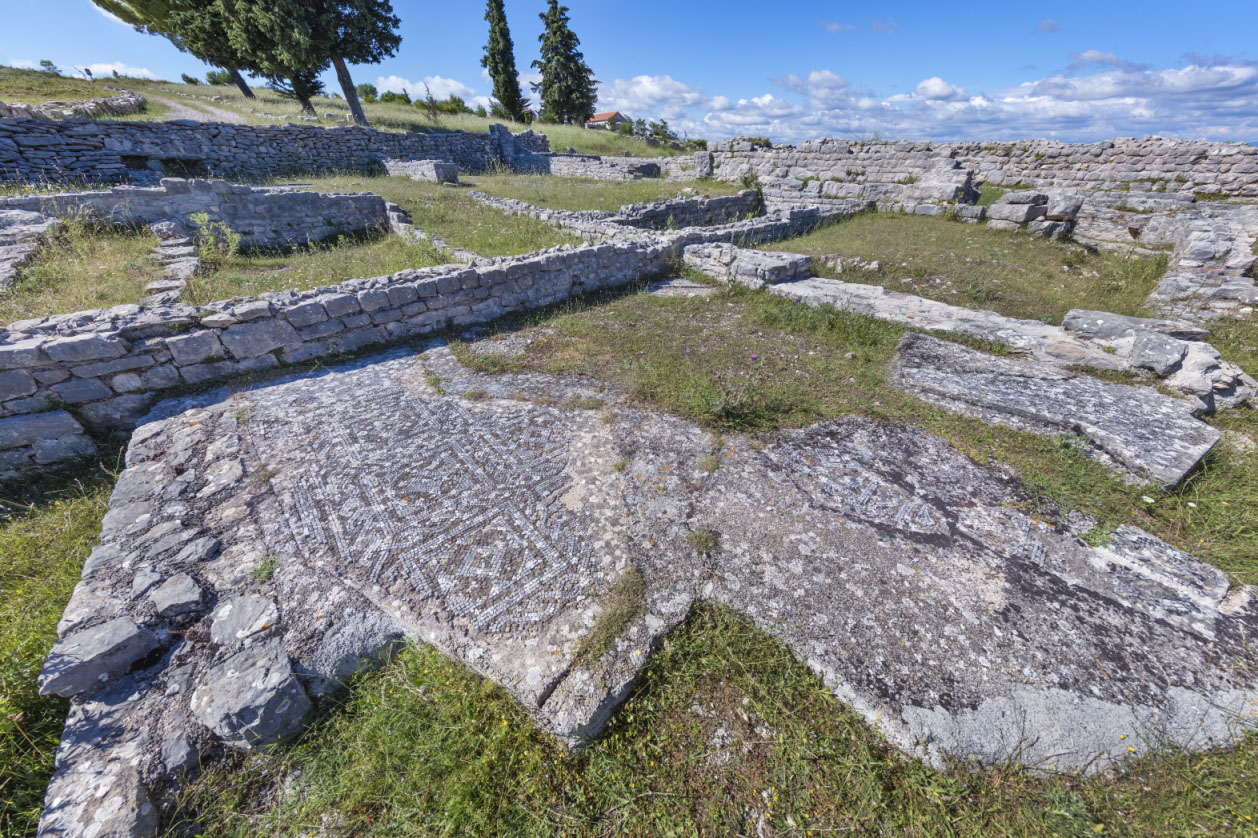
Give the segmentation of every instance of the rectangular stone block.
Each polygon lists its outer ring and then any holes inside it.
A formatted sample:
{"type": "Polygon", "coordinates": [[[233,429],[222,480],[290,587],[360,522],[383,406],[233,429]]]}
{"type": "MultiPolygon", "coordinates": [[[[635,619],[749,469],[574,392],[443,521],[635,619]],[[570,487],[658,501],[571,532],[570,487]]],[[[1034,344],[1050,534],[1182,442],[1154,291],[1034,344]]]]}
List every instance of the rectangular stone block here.
{"type": "Polygon", "coordinates": [[[293,349],[301,344],[301,339],[294,328],[286,322],[278,319],[268,319],[244,323],[230,327],[222,333],[220,340],[233,357],[240,359],[250,358],[279,349],[284,350],[293,349]]]}
{"type": "Polygon", "coordinates": [[[0,450],[28,446],[42,439],[56,439],[67,436],[83,433],[83,427],[68,413],[63,410],[39,414],[11,417],[0,419],[0,450]]]}
{"type": "Polygon", "coordinates": [[[207,330],[167,338],[165,344],[176,364],[183,366],[195,365],[224,355],[224,348],[215,332],[207,330]]]}
{"type": "Polygon", "coordinates": [[[51,360],[63,362],[81,362],[114,359],[125,354],[128,347],[118,338],[109,338],[96,334],[84,334],[68,337],[55,339],[44,344],[43,349],[51,360]]]}

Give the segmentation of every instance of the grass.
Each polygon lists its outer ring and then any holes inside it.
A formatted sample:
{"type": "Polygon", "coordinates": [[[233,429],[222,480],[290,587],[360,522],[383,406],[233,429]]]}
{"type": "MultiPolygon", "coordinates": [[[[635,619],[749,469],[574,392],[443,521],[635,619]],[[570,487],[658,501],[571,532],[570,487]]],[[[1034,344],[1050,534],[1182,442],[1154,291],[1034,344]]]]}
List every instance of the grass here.
{"type": "Polygon", "coordinates": [[[935,772],[903,757],[842,704],[781,645],[720,607],[702,606],[666,640],[603,735],[574,756],[557,747],[502,690],[427,648],[409,647],[391,665],[358,681],[342,705],[329,713],[291,749],[244,757],[210,770],[166,816],[171,832],[194,824],[206,834],[224,836],[337,834],[370,836],[495,835],[529,836],[694,835],[1096,836],[1105,835],[1173,836],[1247,833],[1258,793],[1258,739],[1252,737],[1233,750],[1203,755],[1175,754],[1133,761],[1114,779],[1037,778],[1011,768],[985,773],[935,772]]]}
{"type": "Polygon", "coordinates": [[[18,280],[10,290],[0,294],[0,323],[95,308],[104,308],[126,303],[137,303],[145,294],[144,285],[161,277],[161,267],[148,256],[157,244],[157,238],[146,229],[120,229],[98,226],[70,219],[42,247],[31,264],[20,270],[18,280]]]}
{"type": "MultiPolygon", "coordinates": [[[[515,370],[587,375],[617,385],[638,402],[689,418],[717,431],[766,431],[781,427],[801,427],[834,416],[859,415],[886,422],[916,424],[947,439],[976,461],[1014,468],[1024,477],[1031,511],[1054,506],[1080,510],[1098,520],[1097,539],[1123,522],[1137,525],[1224,569],[1238,582],[1258,583],[1258,557],[1251,546],[1258,537],[1258,454],[1225,441],[1177,491],[1166,493],[1149,486],[1130,486],[1072,445],[950,414],[887,385],[888,366],[905,328],[861,315],[797,305],[771,295],[737,288],[706,298],[662,298],[639,293],[569,303],[503,323],[501,329],[519,327],[528,342],[524,354],[510,360],[496,359],[494,371],[515,370]]],[[[1220,328],[1212,337],[1226,358],[1257,369],[1258,324],[1250,322],[1220,328]]],[[[1210,420],[1258,442],[1258,410],[1241,408],[1210,420]]],[[[457,355],[478,370],[484,363],[462,344],[455,344],[457,355]]]]}
{"type": "Polygon", "coordinates": [[[395,235],[380,235],[363,239],[347,237],[302,247],[286,253],[280,251],[244,253],[228,257],[208,272],[194,278],[184,296],[190,303],[199,304],[240,296],[255,296],[266,291],[300,290],[333,285],[352,279],[388,275],[407,269],[427,267],[452,262],[451,257],[426,241],[414,242],[395,235]]]}
{"type": "MultiPolygon", "coordinates": [[[[146,80],[106,78],[90,82],[84,79],[72,78],[39,71],[0,66],[0,101],[11,103],[34,104],[39,105],[51,101],[80,101],[96,98],[104,98],[118,95],[116,88],[135,90],[146,84],[146,80]]],[[[170,109],[161,103],[148,101],[141,112],[134,114],[98,117],[102,119],[138,121],[151,121],[169,118],[170,109]]]]}
{"type": "Polygon", "coordinates": [[[33,835],[68,704],[64,699],[39,697],[34,680],[55,638],[55,627],[81,571],[83,561],[97,541],[102,517],[106,511],[118,458],[116,447],[102,457],[102,462],[82,466],[46,479],[0,485],[0,836],[33,835]]]}
{"type": "Polygon", "coordinates": [[[1144,300],[1167,270],[1165,258],[1143,259],[1113,254],[1090,254],[1082,248],[1027,235],[1013,235],[981,226],[916,215],[867,213],[833,224],[801,237],[772,245],[765,249],[812,254],[816,275],[878,285],[956,305],[994,310],[1008,316],[1057,323],[1071,307],[1134,315],[1141,314],[1144,300]],[[832,255],[881,262],[878,271],[850,270],[840,275],[819,258],[832,255]]]}
{"type": "Polygon", "coordinates": [[[521,200],[534,205],[554,209],[616,211],[624,205],[660,201],[678,197],[683,187],[690,187],[706,198],[736,194],[741,185],[709,180],[679,184],[660,179],[644,179],[621,182],[611,182],[537,175],[461,175],[461,181],[476,189],[497,197],[521,200]]]}
{"type": "Polygon", "coordinates": [[[444,240],[453,247],[469,250],[481,256],[498,256],[519,255],[563,244],[579,244],[581,239],[558,231],[543,222],[524,217],[509,217],[474,200],[470,195],[471,189],[458,188],[394,177],[348,174],[305,179],[310,188],[325,192],[345,192],[370,191],[396,203],[411,214],[413,225],[444,240]]]}
{"type": "Polygon", "coordinates": [[[579,661],[595,661],[611,650],[617,638],[621,636],[631,623],[645,612],[645,580],[639,568],[630,566],[604,596],[601,605],[601,610],[593,627],[583,640],[578,657],[579,661]]]}

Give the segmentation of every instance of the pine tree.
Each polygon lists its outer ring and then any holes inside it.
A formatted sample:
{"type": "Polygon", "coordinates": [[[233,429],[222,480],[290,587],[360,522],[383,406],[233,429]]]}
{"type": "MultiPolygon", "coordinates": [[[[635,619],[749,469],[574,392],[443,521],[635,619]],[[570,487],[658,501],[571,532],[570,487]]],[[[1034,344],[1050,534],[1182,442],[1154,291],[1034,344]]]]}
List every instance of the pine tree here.
{"type": "Polygon", "coordinates": [[[515,122],[527,122],[527,106],[520,89],[513,49],[513,43],[506,19],[503,0],[488,0],[485,19],[489,24],[489,38],[481,64],[487,70],[493,82],[493,94],[500,110],[515,122]]]}
{"type": "Polygon", "coordinates": [[[95,5],[133,26],[136,30],[165,37],[180,50],[187,52],[210,64],[224,68],[244,96],[250,99],[256,98],[237,68],[243,65],[229,43],[220,18],[215,17],[216,12],[206,3],[196,3],[191,0],[93,0],[95,5]],[[193,31],[186,36],[180,32],[176,24],[177,15],[183,13],[189,23],[193,23],[193,31]]]}
{"type": "Polygon", "coordinates": [[[297,100],[302,106],[303,113],[313,116],[317,114],[311,101],[312,97],[324,94],[325,89],[317,71],[295,71],[290,77],[275,76],[268,79],[268,87],[286,97],[297,100]]]}
{"type": "Polygon", "coordinates": [[[597,83],[579,48],[579,40],[568,24],[568,7],[559,5],[558,0],[549,0],[548,10],[539,16],[546,26],[539,39],[541,46],[541,58],[531,64],[542,73],[541,83],[532,89],[539,94],[542,106],[540,117],[543,121],[583,124],[593,115],[597,83]]]}

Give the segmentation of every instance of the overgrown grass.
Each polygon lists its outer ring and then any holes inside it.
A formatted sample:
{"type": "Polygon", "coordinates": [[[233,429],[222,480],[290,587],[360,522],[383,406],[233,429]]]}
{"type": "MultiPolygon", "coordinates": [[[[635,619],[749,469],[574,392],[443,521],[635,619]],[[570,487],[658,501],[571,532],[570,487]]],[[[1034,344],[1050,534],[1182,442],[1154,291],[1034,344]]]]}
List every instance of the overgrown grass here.
{"type": "Polygon", "coordinates": [[[560,232],[542,222],[527,217],[509,217],[470,198],[471,189],[383,176],[347,174],[306,179],[301,182],[318,191],[331,192],[370,191],[396,203],[410,213],[415,226],[444,240],[452,246],[468,250],[483,256],[519,255],[563,244],[578,244],[580,239],[560,232]]]}
{"type": "Polygon", "coordinates": [[[1142,313],[1143,302],[1166,270],[1166,259],[1143,259],[1113,254],[1090,254],[1081,247],[926,216],[868,213],[828,226],[804,236],[775,244],[766,249],[813,254],[816,275],[878,285],[965,307],[992,309],[1008,316],[1058,323],[1070,308],[1085,308],[1133,315],[1142,313]],[[858,257],[867,262],[880,261],[878,271],[847,270],[841,275],[821,261],[824,256],[858,257]]]}
{"type": "Polygon", "coordinates": [[[542,175],[461,175],[460,180],[471,187],[497,197],[518,199],[538,206],[556,209],[616,211],[625,205],[667,200],[678,196],[683,188],[688,187],[705,197],[714,197],[734,194],[741,189],[740,185],[711,180],[689,182],[681,184],[659,179],[644,179],[621,182],[610,182],[542,175]]]}
{"type": "Polygon", "coordinates": [[[99,463],[81,467],[47,479],[0,485],[0,836],[33,835],[68,704],[64,699],[38,697],[34,681],[55,637],[55,627],[79,575],[83,561],[97,541],[117,465],[117,449],[110,449],[99,463]]]}
{"type": "Polygon", "coordinates": [[[194,824],[211,836],[336,834],[381,836],[478,835],[746,835],[1047,836],[1241,834],[1247,831],[1258,789],[1258,740],[1251,738],[1231,751],[1202,755],[1173,754],[1133,762],[1116,779],[1037,778],[1010,768],[983,774],[933,771],[901,755],[843,705],[781,645],[725,609],[703,606],[664,644],[604,734],[575,756],[558,749],[501,690],[427,648],[410,648],[382,671],[361,679],[345,702],[288,751],[250,756],[210,770],[167,816],[172,830],[194,824]]]}
{"type": "Polygon", "coordinates": [[[145,294],[144,285],[161,278],[160,266],[149,257],[158,240],[145,228],[111,228],[69,219],[42,246],[32,263],[19,271],[18,280],[10,290],[0,293],[0,323],[95,308],[104,308],[126,303],[137,303],[145,294]]]}
{"type": "Polygon", "coordinates": [[[453,259],[427,241],[414,242],[395,235],[388,234],[364,239],[346,237],[302,247],[288,252],[279,251],[244,253],[228,257],[219,265],[192,280],[184,298],[196,305],[237,296],[255,296],[263,292],[285,290],[302,290],[336,284],[351,279],[388,275],[402,270],[446,264],[453,259]]]}
{"type": "MultiPolygon", "coordinates": [[[[147,80],[105,78],[89,82],[84,79],[72,78],[39,71],[0,66],[0,101],[11,103],[34,104],[39,105],[51,101],[65,101],[70,102],[118,95],[116,88],[135,90],[140,86],[148,84],[147,80]]],[[[123,119],[133,121],[150,121],[168,118],[170,109],[161,103],[149,101],[141,113],[118,116],[102,116],[101,119],[123,119]]]]}
{"type": "MultiPolygon", "coordinates": [[[[977,461],[1012,467],[1024,477],[1031,506],[1054,505],[1083,511],[1098,520],[1097,540],[1124,522],[1140,526],[1223,568],[1239,582],[1258,583],[1258,556],[1251,546],[1258,537],[1258,452],[1243,450],[1246,440],[1258,441],[1258,410],[1233,410],[1211,421],[1241,435],[1225,441],[1180,488],[1167,494],[1151,486],[1130,486],[1072,445],[954,415],[902,392],[887,383],[888,366],[904,328],[861,315],[794,304],[764,292],[749,292],[738,287],[708,298],[661,298],[646,294],[628,294],[597,305],[578,301],[517,320],[529,341],[523,355],[507,361],[496,359],[494,370],[532,370],[586,375],[617,384],[639,402],[689,418],[720,431],[760,431],[803,426],[835,416],[860,415],[887,422],[916,424],[947,439],[977,461]]],[[[1238,324],[1214,337],[1225,356],[1244,364],[1258,341],[1258,325],[1238,324]]],[[[458,356],[472,367],[483,368],[482,357],[457,345],[458,356]]]]}
{"type": "Polygon", "coordinates": [[[601,604],[602,608],[593,627],[582,642],[577,658],[582,661],[594,661],[606,654],[631,623],[645,611],[645,580],[639,568],[630,566],[604,596],[601,604]]]}

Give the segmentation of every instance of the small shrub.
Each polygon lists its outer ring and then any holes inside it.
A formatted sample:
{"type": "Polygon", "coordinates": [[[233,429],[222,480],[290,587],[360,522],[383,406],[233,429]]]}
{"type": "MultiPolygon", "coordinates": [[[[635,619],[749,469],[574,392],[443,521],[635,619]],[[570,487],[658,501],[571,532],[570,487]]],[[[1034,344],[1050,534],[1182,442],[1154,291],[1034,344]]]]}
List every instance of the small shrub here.
{"type": "Polygon", "coordinates": [[[201,84],[201,80],[196,77],[185,73],[180,76],[182,82],[187,85],[197,86],[201,84]]]}
{"type": "Polygon", "coordinates": [[[713,455],[708,455],[701,458],[698,463],[698,467],[703,471],[708,473],[712,473],[718,470],[720,466],[720,462],[719,458],[713,455]]]}
{"type": "Polygon", "coordinates": [[[612,470],[619,473],[625,471],[630,464],[630,460],[626,458],[616,460],[612,465],[612,470]]]}
{"type": "Polygon", "coordinates": [[[462,394],[462,398],[469,401],[483,401],[488,398],[488,394],[482,389],[474,389],[466,391],[462,394]]]}
{"type": "Polygon", "coordinates": [[[195,228],[194,240],[202,266],[203,271],[208,272],[221,265],[227,260],[237,256],[240,251],[241,235],[228,227],[224,222],[211,220],[206,211],[189,215],[189,220],[195,228]]]}
{"type": "Polygon", "coordinates": [[[268,556],[258,565],[250,571],[249,576],[256,582],[260,584],[265,584],[271,580],[278,565],[278,559],[274,556],[268,556]]]}

